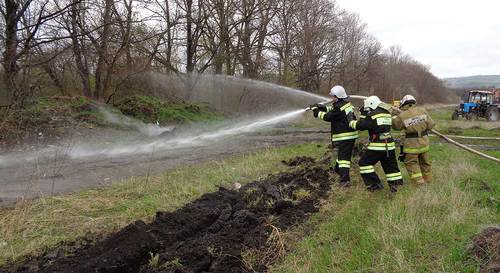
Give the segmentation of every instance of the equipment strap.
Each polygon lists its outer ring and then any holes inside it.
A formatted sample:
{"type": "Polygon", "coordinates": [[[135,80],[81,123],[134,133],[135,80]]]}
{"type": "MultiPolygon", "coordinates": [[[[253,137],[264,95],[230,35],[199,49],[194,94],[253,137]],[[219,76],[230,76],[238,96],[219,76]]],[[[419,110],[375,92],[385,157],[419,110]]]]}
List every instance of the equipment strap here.
{"type": "Polygon", "coordinates": [[[426,130],[420,133],[421,134],[417,133],[406,133],[405,136],[407,138],[418,138],[423,136],[427,136],[428,134],[428,130],[426,130]]]}

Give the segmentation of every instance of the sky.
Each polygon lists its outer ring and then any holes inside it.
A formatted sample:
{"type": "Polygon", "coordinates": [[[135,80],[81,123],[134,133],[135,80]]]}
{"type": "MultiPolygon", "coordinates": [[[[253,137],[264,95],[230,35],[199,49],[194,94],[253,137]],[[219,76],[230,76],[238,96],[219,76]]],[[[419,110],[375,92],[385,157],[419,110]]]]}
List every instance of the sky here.
{"type": "Polygon", "coordinates": [[[477,75],[500,75],[500,0],[494,0],[400,0],[336,0],[339,6],[358,13],[363,21],[368,25],[368,32],[375,36],[382,44],[386,48],[393,45],[399,45],[407,53],[423,64],[430,66],[432,73],[441,78],[477,75]]]}

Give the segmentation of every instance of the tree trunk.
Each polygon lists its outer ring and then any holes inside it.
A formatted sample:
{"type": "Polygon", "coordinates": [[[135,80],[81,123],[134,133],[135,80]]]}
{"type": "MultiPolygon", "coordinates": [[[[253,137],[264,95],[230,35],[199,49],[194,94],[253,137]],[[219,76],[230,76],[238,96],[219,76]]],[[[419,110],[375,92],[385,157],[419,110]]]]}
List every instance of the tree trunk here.
{"type": "Polygon", "coordinates": [[[95,75],[95,82],[96,86],[94,91],[93,98],[97,100],[104,94],[106,85],[106,67],[108,55],[108,45],[111,28],[111,15],[113,0],[105,0],[105,7],[103,15],[103,27],[100,39],[100,44],[97,56],[98,60],[95,75]]]}
{"type": "Polygon", "coordinates": [[[16,99],[17,95],[16,86],[16,78],[18,74],[19,70],[16,57],[17,53],[18,44],[17,29],[19,5],[15,0],[5,0],[5,49],[3,53],[4,80],[6,91],[6,97],[9,103],[13,103],[16,99]]]}
{"type": "Polygon", "coordinates": [[[192,9],[193,1],[191,0],[186,0],[186,57],[187,55],[186,62],[186,70],[189,74],[190,73],[194,71],[194,59],[195,49],[193,33],[193,24],[192,9]]]}
{"type": "Polygon", "coordinates": [[[75,4],[72,6],[70,14],[71,18],[71,33],[72,49],[78,73],[82,86],[84,96],[90,98],[92,96],[90,84],[90,75],[89,71],[88,66],[85,60],[85,52],[84,45],[81,44],[79,38],[80,33],[78,24],[79,12],[80,5],[76,4],[80,0],[73,0],[75,4]]]}

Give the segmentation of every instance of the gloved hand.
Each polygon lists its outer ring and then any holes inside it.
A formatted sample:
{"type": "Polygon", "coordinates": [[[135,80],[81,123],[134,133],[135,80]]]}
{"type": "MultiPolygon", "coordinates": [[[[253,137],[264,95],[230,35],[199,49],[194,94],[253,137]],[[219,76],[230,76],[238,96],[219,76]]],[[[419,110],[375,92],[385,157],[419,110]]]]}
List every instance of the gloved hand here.
{"type": "Polygon", "coordinates": [[[365,118],[368,112],[364,107],[360,107],[359,109],[360,115],[360,119],[363,118],[365,118]]]}
{"type": "Polygon", "coordinates": [[[321,111],[323,112],[327,112],[327,107],[325,105],[319,104],[315,104],[310,107],[313,108],[317,108],[321,111]]]}
{"type": "Polygon", "coordinates": [[[352,112],[350,112],[350,113],[346,115],[346,116],[348,123],[349,123],[354,120],[356,120],[355,114],[352,112]]]}
{"type": "Polygon", "coordinates": [[[318,117],[320,110],[319,108],[313,108],[313,115],[316,119],[318,117]]]}

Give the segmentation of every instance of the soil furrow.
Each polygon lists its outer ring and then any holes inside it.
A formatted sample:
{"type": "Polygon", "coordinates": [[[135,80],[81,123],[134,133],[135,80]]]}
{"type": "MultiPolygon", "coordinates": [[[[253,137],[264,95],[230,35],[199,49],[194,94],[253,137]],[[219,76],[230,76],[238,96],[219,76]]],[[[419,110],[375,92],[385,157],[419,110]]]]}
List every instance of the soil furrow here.
{"type": "Polygon", "coordinates": [[[11,266],[3,270],[9,272],[71,272],[80,273],[97,272],[101,273],[128,272],[153,273],[162,272],[265,272],[268,266],[281,257],[287,251],[282,236],[282,232],[307,220],[311,214],[318,211],[321,200],[327,197],[331,189],[331,175],[327,165],[322,165],[309,158],[298,158],[290,162],[297,166],[287,171],[246,185],[237,190],[221,188],[216,192],[205,194],[198,199],[173,212],[157,212],[155,219],[149,225],[140,220],[132,223],[121,230],[94,244],[88,244],[68,250],[62,247],[39,257],[31,257],[21,264],[11,266]]]}

